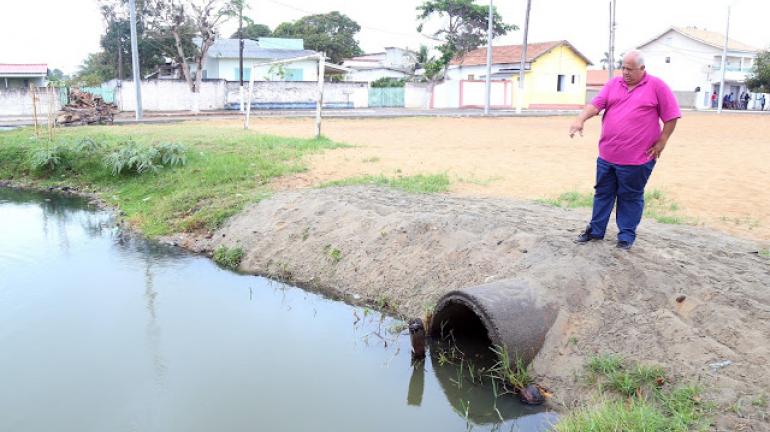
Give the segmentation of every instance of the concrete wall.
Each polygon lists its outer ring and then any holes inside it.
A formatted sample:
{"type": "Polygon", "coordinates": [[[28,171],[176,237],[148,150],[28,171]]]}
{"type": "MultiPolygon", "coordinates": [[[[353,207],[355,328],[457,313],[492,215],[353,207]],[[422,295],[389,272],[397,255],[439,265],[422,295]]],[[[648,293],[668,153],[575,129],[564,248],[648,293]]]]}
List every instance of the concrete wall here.
{"type": "MultiPolygon", "coordinates": [[[[142,81],[141,93],[143,109],[147,111],[182,111],[191,110],[193,105],[193,96],[186,81],[176,80],[152,80],[150,81],[142,81]]],[[[199,110],[220,110],[224,108],[227,89],[224,81],[219,80],[215,81],[203,81],[199,97],[199,110]]],[[[121,86],[116,90],[116,104],[121,111],[131,111],[135,109],[135,92],[133,81],[123,81],[121,86]]]]}
{"type": "MultiPolygon", "coordinates": [[[[486,82],[481,80],[476,80],[472,81],[462,80],[460,86],[460,102],[459,104],[461,108],[471,107],[478,108],[484,107],[486,99],[486,82]]],[[[511,95],[511,85],[510,81],[504,80],[493,80],[490,84],[490,106],[494,108],[512,108],[511,95]]]]}
{"type": "Polygon", "coordinates": [[[431,83],[415,83],[407,82],[405,85],[405,89],[404,100],[406,108],[425,109],[430,108],[431,92],[431,83]]]}
{"type": "MultiPolygon", "coordinates": [[[[318,87],[317,82],[309,82],[255,81],[252,97],[252,102],[263,103],[287,103],[316,102],[318,87]]],[[[351,104],[355,108],[368,108],[368,82],[324,82],[324,104],[351,104]]],[[[239,103],[239,83],[230,81],[227,85],[227,92],[226,103],[231,104],[239,103]]],[[[248,84],[245,84],[245,91],[248,91],[248,84]]]]}
{"type": "Polygon", "coordinates": [[[461,80],[446,80],[435,85],[433,91],[431,98],[430,108],[459,108],[460,94],[460,90],[461,80]]]}
{"type": "MultiPolygon", "coordinates": [[[[8,89],[0,88],[0,116],[31,116],[33,113],[33,106],[32,97],[28,88],[18,88],[8,89]]],[[[48,112],[49,103],[48,88],[40,88],[36,90],[37,98],[37,116],[44,122],[48,112]]],[[[61,107],[57,89],[54,95],[54,110],[58,111],[61,107]]]]}

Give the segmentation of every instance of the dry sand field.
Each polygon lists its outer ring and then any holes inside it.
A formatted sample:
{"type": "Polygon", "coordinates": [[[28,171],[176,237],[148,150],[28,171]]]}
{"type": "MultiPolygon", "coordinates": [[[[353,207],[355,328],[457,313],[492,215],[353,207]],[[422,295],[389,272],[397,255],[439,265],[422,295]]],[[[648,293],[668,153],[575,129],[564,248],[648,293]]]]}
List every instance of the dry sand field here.
{"type": "MultiPolygon", "coordinates": [[[[519,118],[412,118],[390,119],[328,119],[323,122],[323,135],[354,147],[330,151],[311,157],[309,172],[281,180],[276,187],[291,189],[354,176],[383,174],[387,176],[446,173],[452,182],[449,190],[455,195],[533,199],[555,198],[566,192],[591,193],[600,124],[598,117],[588,121],[584,138],[569,139],[567,132],[572,117],[519,118]]],[[[710,227],[741,237],[770,242],[770,116],[755,114],[722,114],[685,112],[648,185],[648,190],[659,190],[676,209],[675,215],[695,225],[710,227]]],[[[252,126],[255,131],[277,135],[309,137],[314,133],[313,119],[255,119],[252,126]]]]}

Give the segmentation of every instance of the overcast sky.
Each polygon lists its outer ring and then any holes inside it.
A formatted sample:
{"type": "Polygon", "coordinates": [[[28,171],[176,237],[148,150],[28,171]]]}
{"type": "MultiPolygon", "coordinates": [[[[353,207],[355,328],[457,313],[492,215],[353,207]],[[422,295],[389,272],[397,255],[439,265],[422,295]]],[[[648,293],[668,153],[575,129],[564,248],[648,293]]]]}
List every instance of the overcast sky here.
{"type": "MultiPolygon", "coordinates": [[[[75,72],[87,54],[99,50],[99,39],[104,27],[95,0],[3,0],[0,10],[0,63],[48,63],[50,69],[59,68],[68,73],[75,72]]],[[[617,53],[621,52],[654,37],[670,26],[694,26],[725,33],[727,5],[732,4],[730,38],[761,48],[770,47],[770,26],[767,22],[770,12],[770,0],[617,0],[617,53]]],[[[281,22],[295,20],[307,14],[340,11],[358,22],[363,27],[357,37],[363,50],[370,52],[380,51],[386,46],[398,46],[416,49],[422,44],[432,45],[432,41],[416,32],[416,7],[422,0],[246,0],[251,8],[246,14],[256,21],[274,28],[281,22]]],[[[566,39],[597,64],[607,50],[609,0],[532,0],[529,42],[535,42],[566,39]]],[[[523,27],[526,0],[495,0],[495,4],[505,21],[523,27]]],[[[495,44],[520,44],[523,31],[519,30],[495,40],[495,44]]],[[[225,25],[221,31],[228,36],[236,28],[236,21],[225,25]]],[[[476,0],[480,4],[488,4],[488,0],[476,0]]]]}

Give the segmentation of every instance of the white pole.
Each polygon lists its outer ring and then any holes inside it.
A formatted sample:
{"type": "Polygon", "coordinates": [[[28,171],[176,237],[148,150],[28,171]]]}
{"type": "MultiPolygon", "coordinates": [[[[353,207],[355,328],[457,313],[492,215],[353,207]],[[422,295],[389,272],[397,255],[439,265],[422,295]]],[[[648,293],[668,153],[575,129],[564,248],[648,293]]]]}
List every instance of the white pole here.
{"type": "Polygon", "coordinates": [[[318,75],[318,95],[316,107],[316,138],[321,138],[321,115],[323,99],[324,74],[325,72],[325,54],[321,53],[319,56],[318,75]]]}
{"type": "Polygon", "coordinates": [[[527,46],[528,32],[529,21],[531,6],[531,0],[527,0],[527,2],[523,38],[523,42],[520,60],[519,83],[517,95],[516,110],[517,115],[521,113],[522,109],[524,93],[524,88],[525,70],[527,46]]]}
{"type": "Polygon", "coordinates": [[[721,75],[719,96],[718,105],[718,113],[721,113],[723,108],[724,85],[725,83],[726,61],[726,56],[728,44],[728,40],[730,17],[730,6],[728,6],[727,11],[727,23],[725,36],[725,40],[722,54],[721,63],[721,75]]]}
{"type": "Polygon", "coordinates": [[[130,22],[131,47],[132,53],[132,68],[135,91],[136,106],[135,109],[135,117],[137,121],[141,120],[143,116],[142,102],[141,97],[141,82],[138,55],[138,49],[136,25],[136,0],[129,0],[130,22]]]}
{"type": "Polygon", "coordinates": [[[244,129],[249,129],[249,123],[251,107],[251,100],[253,92],[254,81],[256,65],[252,65],[249,80],[249,89],[248,94],[246,100],[247,100],[245,120],[244,125],[244,129]]]}
{"type": "Polygon", "coordinates": [[[493,26],[493,0],[490,0],[488,18],[488,34],[487,32],[488,40],[487,50],[486,67],[485,98],[484,114],[489,115],[491,96],[491,74],[492,52],[493,26]]]}

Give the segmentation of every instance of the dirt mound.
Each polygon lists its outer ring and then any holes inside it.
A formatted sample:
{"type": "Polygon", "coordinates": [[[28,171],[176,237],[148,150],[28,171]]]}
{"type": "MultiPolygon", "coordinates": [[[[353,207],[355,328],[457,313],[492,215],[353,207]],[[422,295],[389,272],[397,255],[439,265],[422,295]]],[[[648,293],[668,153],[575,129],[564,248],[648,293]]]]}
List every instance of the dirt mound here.
{"type": "MultiPolygon", "coordinates": [[[[610,230],[606,240],[578,246],[571,242],[588,218],[588,213],[508,200],[408,194],[376,188],[348,187],[280,193],[240,213],[210,239],[181,239],[184,246],[207,252],[220,245],[243,247],[246,253],[240,270],[283,278],[297,284],[388,307],[405,316],[419,316],[443,294],[457,288],[514,277],[547,292],[561,303],[561,312],[533,366],[543,383],[557,392],[557,403],[572,407],[584,397],[575,377],[589,355],[612,352],[633,360],[666,366],[679,379],[698,381],[707,388],[707,395],[725,408],[741,400],[746,411],[753,409],[750,402],[770,390],[770,259],[757,254],[759,245],[700,228],[657,224],[646,220],[640,225],[638,242],[629,253],[614,248],[615,231],[610,230]]],[[[760,430],[769,429],[768,423],[727,415],[719,417],[720,426],[734,431],[742,422],[760,430]]]]}

